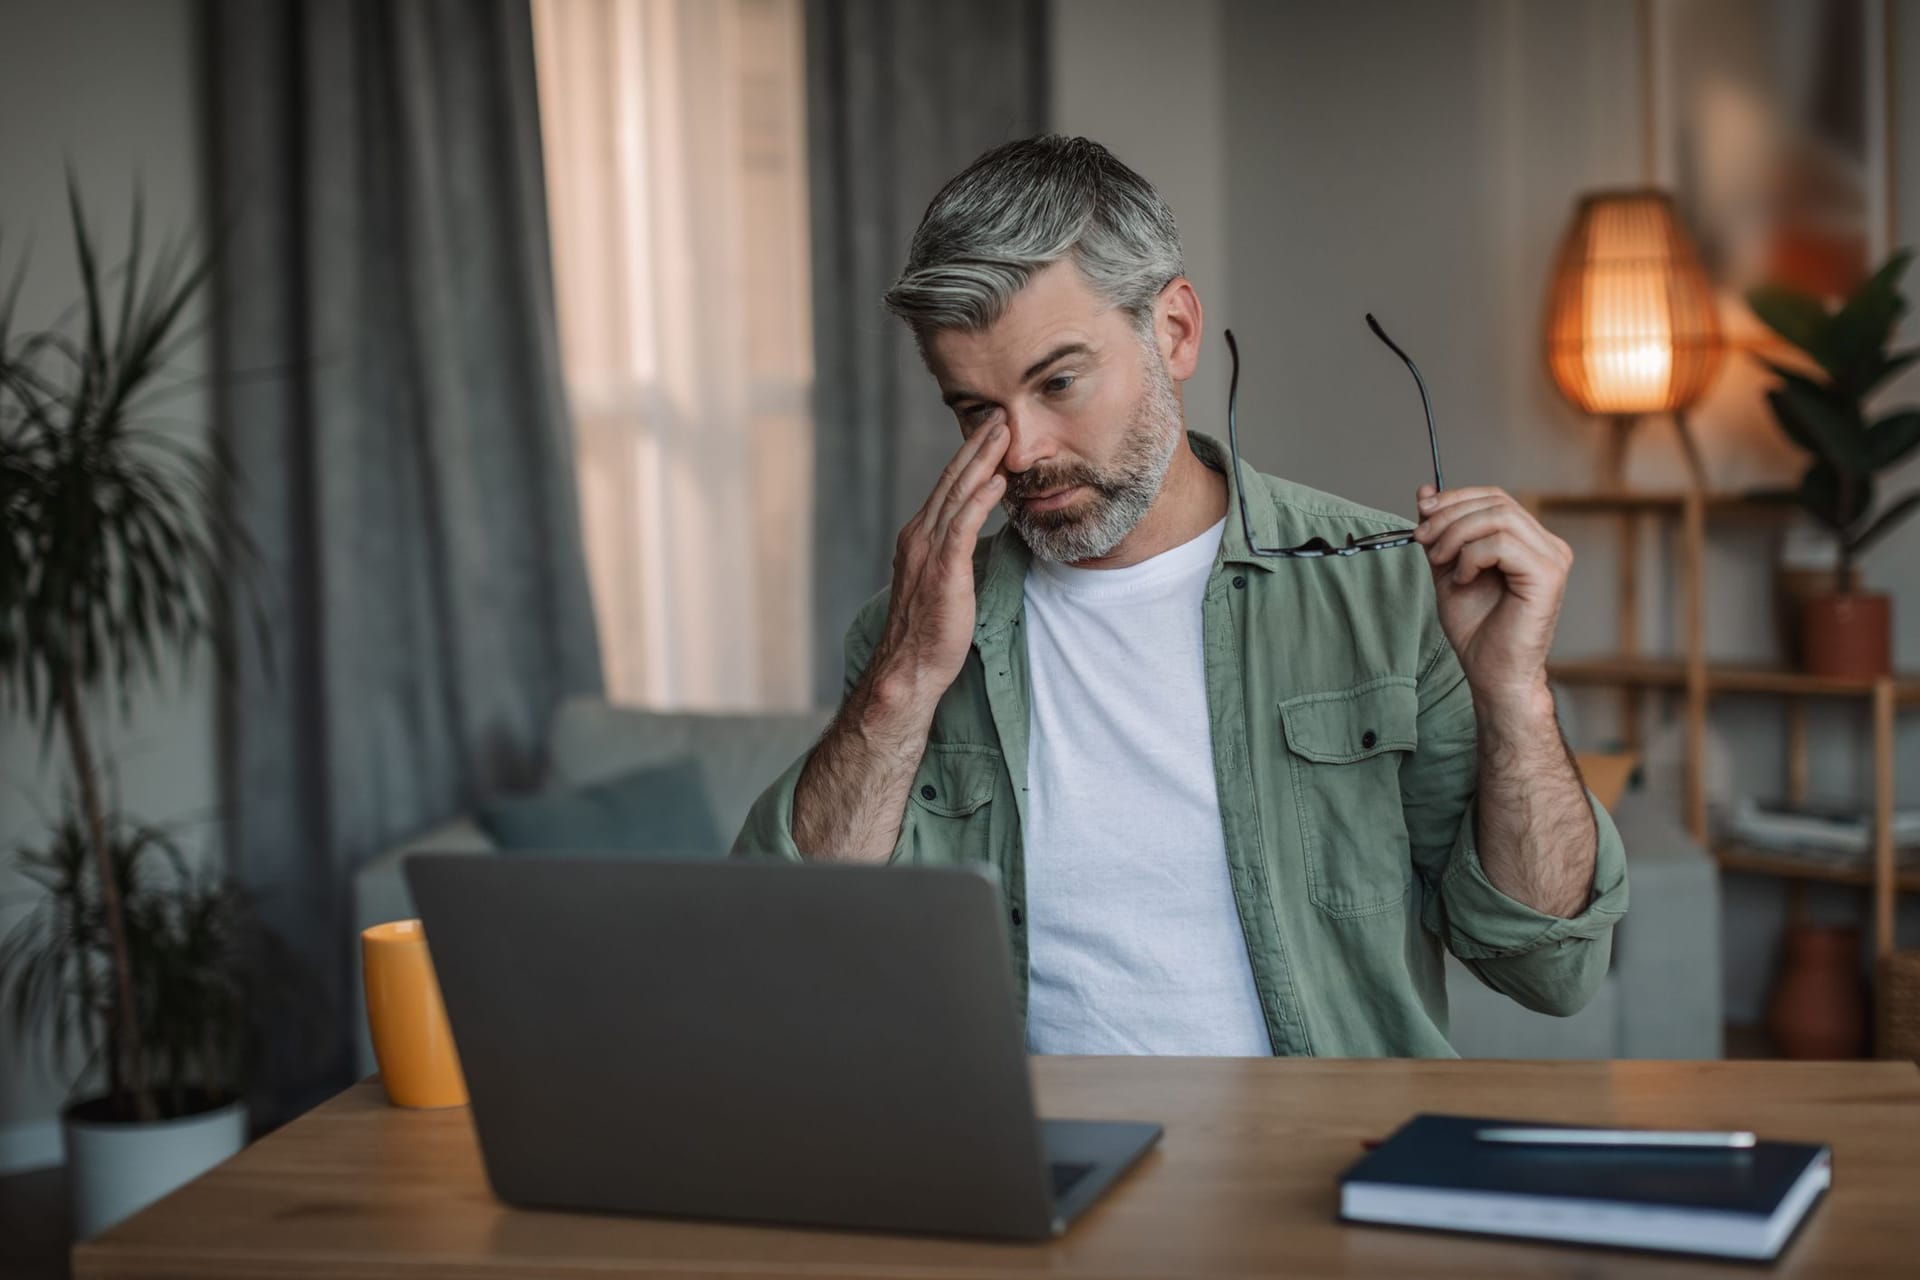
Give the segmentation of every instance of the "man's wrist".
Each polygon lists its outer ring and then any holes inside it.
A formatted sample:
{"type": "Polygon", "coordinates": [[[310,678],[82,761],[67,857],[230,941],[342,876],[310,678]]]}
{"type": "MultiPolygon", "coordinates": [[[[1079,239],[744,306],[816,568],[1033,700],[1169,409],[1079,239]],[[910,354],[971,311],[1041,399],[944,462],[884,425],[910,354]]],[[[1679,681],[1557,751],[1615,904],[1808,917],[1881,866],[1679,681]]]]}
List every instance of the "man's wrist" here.
{"type": "Polygon", "coordinates": [[[862,683],[852,704],[851,728],[868,743],[897,747],[911,742],[924,741],[931,724],[939,694],[929,695],[926,685],[910,673],[876,664],[862,683]]]}
{"type": "Polygon", "coordinates": [[[1485,689],[1474,688],[1472,692],[1478,733],[1491,743],[1516,746],[1536,741],[1549,741],[1557,745],[1560,739],[1557,711],[1551,690],[1543,676],[1538,679],[1485,689]]]}

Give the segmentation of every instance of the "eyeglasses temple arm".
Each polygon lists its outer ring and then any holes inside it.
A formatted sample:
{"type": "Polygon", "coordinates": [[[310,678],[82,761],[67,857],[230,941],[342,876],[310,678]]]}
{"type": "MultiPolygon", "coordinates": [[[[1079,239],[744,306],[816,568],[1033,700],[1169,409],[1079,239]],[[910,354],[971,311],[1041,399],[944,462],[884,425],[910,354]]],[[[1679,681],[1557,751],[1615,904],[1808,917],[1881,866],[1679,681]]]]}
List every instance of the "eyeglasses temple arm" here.
{"type": "Polygon", "coordinates": [[[1437,436],[1428,393],[1421,375],[1415,363],[1386,333],[1372,313],[1367,313],[1365,318],[1373,333],[1403,361],[1414,377],[1422,401],[1431,450],[1436,491],[1445,490],[1437,441],[1437,436]]]}
{"type": "Polygon", "coordinates": [[[1237,389],[1239,374],[1239,360],[1236,342],[1231,329],[1222,331],[1231,356],[1231,371],[1228,414],[1230,456],[1233,472],[1231,482],[1237,497],[1244,538],[1249,551],[1257,551],[1251,524],[1245,488],[1239,473],[1239,458],[1237,442],[1237,389]]]}

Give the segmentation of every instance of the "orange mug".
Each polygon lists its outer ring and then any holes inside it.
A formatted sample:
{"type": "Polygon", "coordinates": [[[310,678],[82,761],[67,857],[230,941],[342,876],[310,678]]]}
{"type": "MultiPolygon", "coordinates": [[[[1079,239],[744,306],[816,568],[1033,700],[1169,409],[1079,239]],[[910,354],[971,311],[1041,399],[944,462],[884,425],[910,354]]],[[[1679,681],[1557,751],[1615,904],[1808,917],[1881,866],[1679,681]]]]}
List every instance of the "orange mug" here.
{"type": "Polygon", "coordinates": [[[439,1108],[467,1105],[468,1093],[421,922],[416,919],[379,924],[363,931],[362,938],[366,1001],[371,1038],[385,1088],[391,1102],[402,1107],[439,1108]]]}

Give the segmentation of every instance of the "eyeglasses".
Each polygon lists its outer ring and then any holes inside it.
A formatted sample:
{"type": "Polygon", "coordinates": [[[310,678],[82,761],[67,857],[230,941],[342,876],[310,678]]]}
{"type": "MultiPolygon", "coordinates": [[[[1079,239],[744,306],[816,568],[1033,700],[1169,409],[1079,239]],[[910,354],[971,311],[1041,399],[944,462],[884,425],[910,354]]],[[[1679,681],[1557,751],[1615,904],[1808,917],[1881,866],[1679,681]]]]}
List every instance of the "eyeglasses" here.
{"type": "MultiPolygon", "coordinates": [[[[1239,483],[1240,467],[1237,439],[1237,389],[1239,377],[1238,346],[1230,329],[1224,334],[1232,359],[1232,371],[1228,410],[1229,444],[1241,521],[1249,550],[1253,554],[1266,557],[1311,559],[1332,556],[1348,556],[1410,545],[1414,540],[1413,529],[1392,531],[1357,537],[1348,533],[1344,546],[1337,547],[1318,536],[1292,548],[1267,548],[1255,544],[1245,487],[1239,483]]],[[[1421,397],[1432,455],[1435,490],[1444,489],[1436,432],[1426,387],[1416,365],[1385,332],[1372,314],[1368,312],[1366,320],[1373,333],[1404,362],[1412,374],[1421,397]]]]}

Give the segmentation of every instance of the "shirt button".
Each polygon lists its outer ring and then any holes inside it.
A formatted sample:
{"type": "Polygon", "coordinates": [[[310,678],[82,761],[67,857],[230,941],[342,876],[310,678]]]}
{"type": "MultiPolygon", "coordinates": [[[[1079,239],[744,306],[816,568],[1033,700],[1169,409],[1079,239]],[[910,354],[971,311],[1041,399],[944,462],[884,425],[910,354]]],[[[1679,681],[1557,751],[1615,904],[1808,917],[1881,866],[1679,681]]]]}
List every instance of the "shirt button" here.
{"type": "Polygon", "coordinates": [[[1022,923],[1023,918],[1021,910],[1015,906],[1011,911],[1011,920],[1014,926],[1019,927],[1022,923]]]}
{"type": "Polygon", "coordinates": [[[1371,749],[1377,744],[1377,737],[1374,731],[1370,730],[1364,732],[1361,738],[1361,746],[1365,749],[1371,749]]]}
{"type": "Polygon", "coordinates": [[[920,790],[920,794],[923,799],[929,801],[933,801],[936,797],[937,793],[935,788],[931,785],[925,785],[920,790]]]}
{"type": "Polygon", "coordinates": [[[1236,589],[1244,589],[1246,580],[1244,576],[1235,576],[1232,580],[1232,586],[1236,589]]]}

